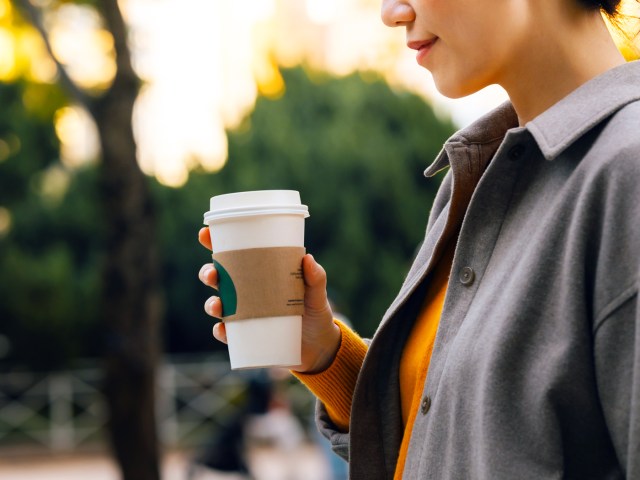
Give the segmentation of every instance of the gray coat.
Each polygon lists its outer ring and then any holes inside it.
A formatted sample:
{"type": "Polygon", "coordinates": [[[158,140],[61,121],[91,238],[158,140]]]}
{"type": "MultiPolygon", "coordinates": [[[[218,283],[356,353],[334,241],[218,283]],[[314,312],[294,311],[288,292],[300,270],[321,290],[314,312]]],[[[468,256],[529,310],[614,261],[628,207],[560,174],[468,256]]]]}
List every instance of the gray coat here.
{"type": "Polygon", "coordinates": [[[632,62],[607,72],[588,82],[522,128],[508,102],[450,138],[433,164],[425,172],[427,177],[450,166],[430,213],[425,240],[400,291],[374,335],[355,390],[349,434],[337,432],[321,404],[318,409],[317,422],[338,453],[349,460],[352,480],[393,479],[402,432],[398,373],[399,355],[419,307],[435,260],[461,223],[447,294],[423,395],[422,407],[413,427],[404,479],[640,479],[640,307],[637,302],[640,265],[640,62],[632,62]]]}

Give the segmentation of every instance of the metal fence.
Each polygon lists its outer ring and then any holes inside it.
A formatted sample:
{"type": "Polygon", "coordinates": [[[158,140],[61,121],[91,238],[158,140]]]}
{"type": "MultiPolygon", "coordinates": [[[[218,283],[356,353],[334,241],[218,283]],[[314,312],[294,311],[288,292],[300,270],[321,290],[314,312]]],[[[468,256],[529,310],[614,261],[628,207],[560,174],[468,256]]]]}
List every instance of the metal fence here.
{"type": "MultiPolygon", "coordinates": [[[[96,365],[67,371],[50,373],[37,373],[25,371],[0,374],[0,448],[23,447],[45,449],[58,452],[73,451],[103,443],[106,418],[106,407],[101,389],[102,373],[96,365]]],[[[172,357],[159,366],[157,381],[157,406],[159,431],[163,445],[171,447],[185,447],[198,445],[211,434],[212,430],[236,413],[241,406],[250,373],[230,371],[228,360],[220,357],[203,356],[199,357],[172,357]]],[[[313,399],[304,387],[292,379],[277,380],[279,390],[284,393],[294,413],[303,420],[310,415],[313,399]]]]}

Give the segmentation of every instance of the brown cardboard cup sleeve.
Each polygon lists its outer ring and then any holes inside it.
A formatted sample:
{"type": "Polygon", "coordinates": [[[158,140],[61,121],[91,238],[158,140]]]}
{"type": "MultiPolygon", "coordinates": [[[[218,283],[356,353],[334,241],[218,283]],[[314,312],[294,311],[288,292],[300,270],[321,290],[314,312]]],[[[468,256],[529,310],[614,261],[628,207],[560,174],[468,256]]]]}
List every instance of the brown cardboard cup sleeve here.
{"type": "Polygon", "coordinates": [[[227,251],[213,254],[213,262],[218,272],[219,290],[223,311],[224,322],[251,318],[303,315],[304,310],[304,281],[302,271],[302,259],[305,253],[305,247],[267,247],[227,251]]]}

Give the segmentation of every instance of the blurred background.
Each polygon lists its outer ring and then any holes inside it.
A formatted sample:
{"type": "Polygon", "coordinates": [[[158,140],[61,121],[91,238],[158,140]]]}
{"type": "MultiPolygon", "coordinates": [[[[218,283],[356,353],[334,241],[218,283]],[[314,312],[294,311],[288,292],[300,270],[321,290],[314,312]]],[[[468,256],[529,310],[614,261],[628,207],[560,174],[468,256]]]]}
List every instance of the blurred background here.
{"type": "MultiPolygon", "coordinates": [[[[211,259],[196,237],[211,196],[236,191],[274,188],[299,190],[312,215],[306,222],[306,247],[328,271],[331,298],[338,312],[362,335],[369,337],[398,289],[423,234],[430,206],[441,177],[427,180],[421,175],[448,136],[507,98],[497,87],[454,102],[438,95],[428,73],[419,67],[405,44],[404,31],[385,28],[379,18],[379,0],[77,0],[0,0],[0,479],[149,479],[256,478],[324,480],[346,478],[345,466],[334,458],[312,424],[313,400],[305,389],[283,371],[230,372],[225,347],[213,341],[203,303],[212,293],[197,280],[197,271],[211,259]]],[[[630,59],[638,53],[621,35],[620,49],[630,59]]]]}

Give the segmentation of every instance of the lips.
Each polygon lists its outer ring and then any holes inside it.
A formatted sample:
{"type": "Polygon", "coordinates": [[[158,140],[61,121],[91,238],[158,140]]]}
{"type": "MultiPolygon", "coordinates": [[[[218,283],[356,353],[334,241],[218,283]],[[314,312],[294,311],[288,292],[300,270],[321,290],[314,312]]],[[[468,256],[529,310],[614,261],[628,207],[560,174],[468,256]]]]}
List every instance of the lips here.
{"type": "Polygon", "coordinates": [[[434,37],[426,40],[422,40],[412,41],[408,42],[407,45],[410,49],[419,50],[432,44],[436,41],[438,37],[434,37]]]}
{"type": "Polygon", "coordinates": [[[426,40],[411,41],[406,44],[410,48],[418,51],[416,58],[417,62],[420,63],[423,61],[439,38],[438,37],[434,37],[426,40]]]}

